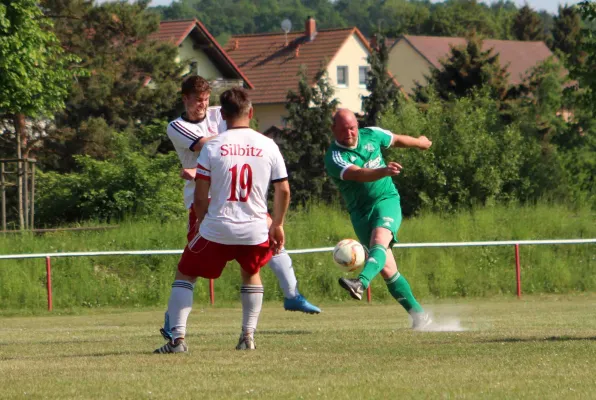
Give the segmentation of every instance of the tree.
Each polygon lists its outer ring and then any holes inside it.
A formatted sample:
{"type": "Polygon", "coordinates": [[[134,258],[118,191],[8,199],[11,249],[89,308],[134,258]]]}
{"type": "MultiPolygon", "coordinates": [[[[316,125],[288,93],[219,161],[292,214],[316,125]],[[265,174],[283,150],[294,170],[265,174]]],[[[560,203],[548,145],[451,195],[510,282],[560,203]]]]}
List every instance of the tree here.
{"type": "Polygon", "coordinates": [[[371,20],[378,21],[377,30],[383,32],[392,37],[397,37],[404,34],[422,34],[425,23],[430,16],[430,9],[423,4],[413,3],[406,0],[388,0],[381,3],[381,7],[375,7],[371,9],[371,13],[374,13],[371,20]]]}
{"type": "Polygon", "coordinates": [[[498,30],[498,34],[496,38],[506,40],[512,40],[512,30],[513,22],[517,13],[517,8],[514,2],[510,0],[500,0],[496,2],[492,2],[490,7],[492,16],[494,19],[498,30]]]}
{"type": "Polygon", "coordinates": [[[564,89],[567,85],[568,79],[561,63],[551,57],[532,68],[527,77],[518,88],[516,103],[520,106],[515,110],[518,114],[516,119],[526,134],[536,136],[542,143],[549,143],[551,139],[564,131],[567,125],[565,120],[557,115],[562,110],[567,110],[571,107],[564,94],[564,89]]]}
{"type": "Polygon", "coordinates": [[[399,90],[394,80],[388,72],[388,67],[389,53],[384,35],[377,33],[375,36],[374,45],[370,54],[367,59],[370,69],[367,75],[366,87],[370,94],[362,97],[362,108],[365,114],[365,121],[366,126],[377,126],[381,115],[387,110],[396,105],[399,95],[399,90]]]}
{"type": "MultiPolygon", "coordinates": [[[[467,96],[473,88],[488,87],[493,98],[500,100],[504,100],[508,92],[508,74],[505,67],[501,66],[498,54],[494,54],[492,49],[482,50],[483,42],[478,36],[473,35],[467,39],[467,45],[452,47],[449,57],[445,60],[441,60],[441,69],[431,69],[431,75],[428,79],[428,84],[434,88],[442,99],[447,100],[454,96],[459,97],[467,96]]],[[[418,100],[426,100],[425,88],[419,85],[415,89],[415,94],[418,100]]]]}
{"type": "Polygon", "coordinates": [[[292,199],[294,203],[303,205],[312,200],[328,200],[332,198],[333,191],[330,180],[325,176],[324,155],[332,141],[331,128],[332,116],[338,104],[337,100],[333,98],[334,93],[324,69],[316,73],[316,82],[314,86],[307,76],[306,69],[302,68],[299,74],[299,87],[298,92],[290,91],[287,96],[286,108],[289,115],[286,119],[287,128],[283,130],[278,139],[281,151],[285,158],[292,190],[292,199]]]}
{"type": "Polygon", "coordinates": [[[179,52],[173,44],[151,41],[149,35],[159,29],[159,17],[155,13],[147,11],[148,0],[131,3],[124,2],[106,3],[96,6],[85,0],[44,0],[43,5],[46,14],[55,18],[55,30],[63,45],[82,59],[82,63],[90,72],[89,76],[79,79],[70,92],[63,112],[56,116],[56,129],[47,137],[41,158],[46,166],[66,172],[77,166],[73,157],[81,153],[99,159],[107,159],[113,156],[113,131],[126,131],[135,134],[156,119],[171,117],[179,97],[178,92],[180,78],[184,65],[175,62],[179,52]]]}
{"type": "Polygon", "coordinates": [[[366,35],[368,35],[375,30],[379,22],[370,15],[372,10],[381,5],[373,0],[352,1],[354,0],[339,0],[333,5],[346,22],[347,26],[358,26],[361,31],[366,35]]]}
{"type": "Polygon", "coordinates": [[[80,60],[71,54],[65,53],[52,29],[52,22],[44,16],[34,0],[4,1],[0,6],[0,112],[14,120],[17,135],[21,138],[17,145],[25,145],[25,158],[30,148],[21,141],[26,140],[25,130],[25,117],[49,116],[54,112],[64,107],[64,102],[74,78],[82,75],[82,71],[72,67],[80,60]]]}
{"type": "Polygon", "coordinates": [[[426,22],[425,31],[429,34],[436,36],[464,36],[471,31],[491,37],[495,37],[498,33],[499,29],[494,18],[490,15],[488,6],[482,4],[475,0],[461,0],[457,1],[449,1],[435,5],[432,10],[430,17],[426,22]]]}
{"type": "MultiPolygon", "coordinates": [[[[77,58],[64,52],[56,36],[52,31],[51,21],[45,18],[34,0],[5,0],[0,5],[0,113],[14,121],[16,136],[17,158],[27,157],[31,147],[27,140],[25,129],[26,116],[34,118],[50,115],[64,106],[64,101],[75,76],[81,73],[71,67],[77,62],[77,58]]],[[[21,172],[19,163],[19,199],[22,199],[21,180],[21,172]]],[[[19,201],[20,226],[24,226],[22,219],[22,202],[19,201]]]]}
{"type": "Polygon", "coordinates": [[[524,5],[518,12],[514,20],[513,27],[513,35],[515,39],[522,41],[542,41],[546,39],[543,23],[539,15],[527,5],[524,5]]]}
{"type": "Polygon", "coordinates": [[[586,24],[586,27],[582,28],[581,33],[583,40],[578,49],[586,54],[584,63],[572,69],[572,76],[579,80],[580,87],[584,92],[584,98],[587,109],[594,110],[596,103],[596,3],[588,1],[582,1],[577,5],[579,13],[586,24]]]}
{"type": "Polygon", "coordinates": [[[578,11],[576,7],[568,6],[565,7],[559,6],[558,15],[554,17],[554,24],[552,33],[553,39],[551,50],[558,50],[568,57],[568,63],[571,65],[578,65],[582,63],[584,56],[579,49],[581,42],[581,19],[578,11]]]}

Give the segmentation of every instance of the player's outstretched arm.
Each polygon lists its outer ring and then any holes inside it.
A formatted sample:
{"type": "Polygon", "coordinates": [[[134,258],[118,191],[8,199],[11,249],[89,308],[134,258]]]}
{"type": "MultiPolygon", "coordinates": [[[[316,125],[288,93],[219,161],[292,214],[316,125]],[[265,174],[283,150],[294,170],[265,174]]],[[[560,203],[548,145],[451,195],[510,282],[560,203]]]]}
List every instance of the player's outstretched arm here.
{"type": "Polygon", "coordinates": [[[421,136],[417,138],[411,136],[394,134],[393,135],[392,147],[407,148],[417,148],[422,150],[426,150],[431,147],[432,143],[426,136],[421,136]]]}
{"type": "Polygon", "coordinates": [[[209,198],[210,180],[196,179],[196,183],[194,195],[193,206],[195,213],[197,217],[197,230],[202,222],[207,212],[208,207],[209,203],[209,198]]]}
{"type": "Polygon", "coordinates": [[[290,200],[290,188],[287,179],[282,181],[274,182],[274,203],[273,208],[272,223],[270,227],[269,234],[270,240],[275,254],[278,254],[285,244],[285,236],[283,227],[290,200]]]}
{"type": "Polygon", "coordinates": [[[211,140],[217,136],[211,136],[209,137],[203,137],[199,140],[194,143],[191,149],[191,150],[195,152],[199,152],[207,142],[211,140]]]}
{"type": "Polygon", "coordinates": [[[401,172],[402,166],[395,162],[389,162],[387,166],[383,168],[377,168],[373,169],[369,168],[361,168],[355,165],[352,165],[343,172],[341,179],[359,182],[372,182],[388,176],[396,176],[401,172]]]}

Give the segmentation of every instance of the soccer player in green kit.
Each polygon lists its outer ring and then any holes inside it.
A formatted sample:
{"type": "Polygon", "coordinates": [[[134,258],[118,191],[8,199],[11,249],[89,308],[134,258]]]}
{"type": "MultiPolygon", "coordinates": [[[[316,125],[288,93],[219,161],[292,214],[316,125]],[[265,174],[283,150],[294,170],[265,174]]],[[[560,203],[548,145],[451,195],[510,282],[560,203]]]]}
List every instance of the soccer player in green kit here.
{"type": "Polygon", "coordinates": [[[422,330],[433,322],[430,317],[415,299],[408,282],[398,271],[396,262],[391,249],[393,244],[397,241],[397,233],[402,219],[399,194],[391,178],[399,174],[403,166],[395,162],[385,163],[380,149],[394,147],[427,149],[433,144],[426,136],[414,137],[394,134],[386,130],[375,127],[358,129],[358,123],[354,114],[346,109],[339,109],[334,117],[332,128],[335,139],[326,153],[325,162],[327,172],[337,186],[347,206],[355,232],[359,240],[364,246],[368,246],[368,257],[361,273],[356,279],[339,278],[339,283],[353,298],[360,300],[364,291],[379,272],[385,280],[388,290],[410,315],[413,321],[412,329],[422,330]]]}

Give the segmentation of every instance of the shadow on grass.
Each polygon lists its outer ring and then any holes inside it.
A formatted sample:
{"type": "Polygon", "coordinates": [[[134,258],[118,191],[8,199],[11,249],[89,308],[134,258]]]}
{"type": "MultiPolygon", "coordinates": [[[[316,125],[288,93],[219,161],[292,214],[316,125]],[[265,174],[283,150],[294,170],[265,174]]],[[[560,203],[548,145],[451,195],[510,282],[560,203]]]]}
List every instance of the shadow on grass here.
{"type": "MultiPolygon", "coordinates": [[[[17,344],[40,345],[72,345],[82,343],[91,343],[108,342],[112,342],[116,339],[110,338],[112,339],[99,339],[67,340],[50,340],[28,341],[21,341],[17,344]]],[[[4,346],[15,345],[15,342],[0,342],[0,346],[4,346]]]]}
{"type": "Polygon", "coordinates": [[[133,355],[148,355],[153,353],[150,351],[130,351],[125,351],[98,352],[90,353],[82,353],[63,355],[52,355],[30,356],[26,356],[4,357],[0,356],[0,361],[21,360],[50,359],[57,358],[76,358],[99,357],[119,356],[126,355],[126,356],[133,355]]]}
{"type": "Polygon", "coordinates": [[[537,337],[529,338],[506,338],[498,339],[482,340],[476,341],[482,343],[507,343],[530,342],[555,342],[578,341],[596,341],[596,336],[581,337],[563,336],[550,336],[552,337],[535,338],[537,337]]]}
{"type": "Polygon", "coordinates": [[[299,335],[310,334],[314,333],[312,331],[302,330],[268,330],[262,331],[260,330],[256,333],[260,336],[265,335],[299,335]]]}

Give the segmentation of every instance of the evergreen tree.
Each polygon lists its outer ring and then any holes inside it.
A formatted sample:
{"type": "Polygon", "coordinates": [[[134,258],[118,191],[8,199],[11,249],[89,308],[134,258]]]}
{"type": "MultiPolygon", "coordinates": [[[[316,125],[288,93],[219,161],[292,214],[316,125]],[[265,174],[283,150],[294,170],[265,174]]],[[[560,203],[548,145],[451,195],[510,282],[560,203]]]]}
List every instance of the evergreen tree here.
{"type": "Polygon", "coordinates": [[[306,69],[302,68],[299,74],[299,87],[298,92],[288,91],[286,107],[289,115],[286,119],[287,128],[282,131],[281,135],[277,138],[287,166],[292,193],[292,203],[303,205],[312,200],[330,200],[334,191],[328,178],[325,174],[324,156],[332,140],[331,126],[332,122],[332,116],[338,104],[337,100],[333,98],[334,92],[324,70],[318,72],[314,86],[308,79],[306,69]]]}
{"type": "Polygon", "coordinates": [[[366,87],[370,94],[362,97],[362,108],[365,115],[364,122],[366,126],[377,126],[381,115],[391,108],[397,106],[397,101],[400,93],[395,81],[389,73],[388,68],[389,53],[384,34],[376,33],[374,43],[376,43],[367,59],[370,66],[367,76],[366,87]]]}
{"type": "Polygon", "coordinates": [[[581,19],[576,7],[568,6],[565,7],[559,6],[558,15],[554,19],[552,50],[560,50],[565,56],[569,57],[568,63],[571,65],[580,65],[584,56],[579,49],[581,42],[581,19]]]}
{"type": "Polygon", "coordinates": [[[518,12],[514,20],[513,27],[513,35],[516,40],[525,41],[542,41],[546,39],[543,22],[538,14],[527,5],[524,5],[518,12]]]}
{"type": "MultiPolygon", "coordinates": [[[[505,67],[501,66],[498,54],[494,54],[492,49],[482,50],[483,42],[478,36],[473,35],[467,39],[467,45],[452,47],[449,57],[445,60],[441,60],[441,69],[431,69],[431,76],[427,78],[429,85],[433,87],[442,99],[447,100],[453,97],[463,97],[468,95],[473,88],[488,87],[494,99],[503,100],[508,94],[508,74],[505,67]]],[[[417,100],[424,100],[427,96],[424,88],[419,85],[414,89],[417,100]]]]}
{"type": "Polygon", "coordinates": [[[583,39],[579,47],[579,51],[583,52],[585,56],[583,64],[577,66],[571,70],[573,77],[579,80],[579,81],[586,107],[595,115],[596,103],[596,3],[588,1],[583,1],[578,4],[578,10],[586,26],[581,31],[581,35],[583,39]]]}
{"type": "Polygon", "coordinates": [[[173,44],[151,41],[148,36],[159,28],[159,16],[146,10],[148,1],[106,3],[96,6],[86,0],[45,0],[42,4],[45,14],[55,19],[55,31],[63,46],[81,58],[83,66],[90,70],[90,75],[80,79],[73,87],[66,102],[66,110],[56,116],[56,127],[54,133],[47,138],[44,148],[43,161],[47,166],[66,172],[75,166],[73,157],[78,154],[86,154],[102,160],[113,156],[113,131],[128,130],[132,133],[154,120],[171,114],[178,99],[178,89],[183,66],[174,62],[179,52],[173,44]]]}
{"type": "Polygon", "coordinates": [[[475,0],[460,0],[456,1],[447,1],[443,3],[436,4],[433,8],[432,12],[425,25],[425,29],[428,34],[435,36],[464,36],[472,30],[489,37],[494,37],[498,35],[499,29],[495,19],[491,14],[488,6],[475,0]]]}

